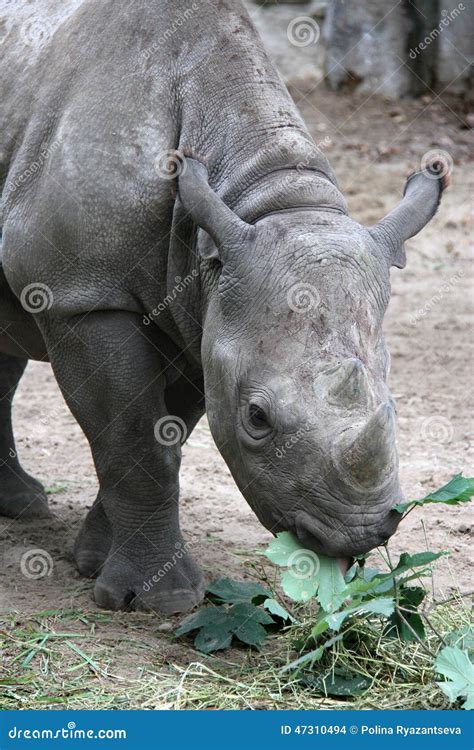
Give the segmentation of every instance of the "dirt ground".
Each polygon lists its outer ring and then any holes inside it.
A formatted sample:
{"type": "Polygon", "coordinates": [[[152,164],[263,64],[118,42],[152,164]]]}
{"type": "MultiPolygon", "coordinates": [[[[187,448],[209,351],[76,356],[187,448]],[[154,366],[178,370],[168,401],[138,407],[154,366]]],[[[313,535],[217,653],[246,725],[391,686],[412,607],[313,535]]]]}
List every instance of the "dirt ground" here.
{"type": "MultiPolygon", "coordinates": [[[[424,153],[441,148],[452,157],[452,188],[446,193],[437,216],[419,236],[407,243],[407,269],[393,271],[393,293],[385,328],[392,359],[391,387],[398,404],[398,430],[402,486],[408,498],[418,497],[444,483],[456,472],[472,473],[472,449],[469,432],[472,403],[472,281],[469,277],[469,224],[472,171],[472,133],[463,126],[462,107],[456,101],[425,100],[394,103],[372,96],[368,98],[331,93],[320,86],[310,93],[302,87],[292,92],[310,129],[330,160],[355,218],[371,225],[399,200],[406,174],[418,168],[424,153]]],[[[15,400],[15,419],[18,448],[25,467],[50,488],[54,521],[40,524],[0,519],[0,611],[22,617],[30,613],[56,609],[97,610],[91,599],[92,582],[78,576],[71,559],[72,543],[85,514],[95,498],[97,483],[87,443],[63,401],[48,364],[31,363],[15,400]],[[46,550],[54,561],[51,574],[36,581],[22,575],[19,562],[23,553],[33,547],[46,550]]],[[[193,553],[210,578],[246,576],[244,562],[270,541],[270,534],[262,527],[238,491],[212,440],[206,422],[202,420],[185,446],[181,478],[182,524],[186,538],[193,542],[193,553]]],[[[469,507],[449,508],[432,506],[411,513],[392,540],[391,552],[451,549],[452,556],[438,563],[434,586],[441,597],[458,587],[465,592],[470,589],[470,532],[473,519],[469,507]]],[[[181,645],[160,642],[160,635],[153,626],[153,647],[179,661],[181,645]]],[[[102,624],[102,634],[114,633],[130,615],[119,615],[102,624]]],[[[186,646],[181,659],[191,658],[186,646]]]]}

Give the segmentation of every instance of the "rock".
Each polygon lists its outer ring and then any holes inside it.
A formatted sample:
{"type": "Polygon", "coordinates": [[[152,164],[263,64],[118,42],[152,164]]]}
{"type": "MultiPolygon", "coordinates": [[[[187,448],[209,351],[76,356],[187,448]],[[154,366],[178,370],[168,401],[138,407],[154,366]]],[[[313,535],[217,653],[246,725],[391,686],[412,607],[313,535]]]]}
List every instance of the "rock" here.
{"type": "Polygon", "coordinates": [[[449,149],[453,148],[455,145],[454,141],[448,136],[443,136],[441,137],[436,139],[432,141],[432,144],[435,145],[441,146],[442,148],[449,149]]]}
{"type": "Polygon", "coordinates": [[[474,111],[473,113],[469,113],[464,117],[467,126],[470,128],[474,128],[474,111]]]}
{"type": "Polygon", "coordinates": [[[172,622],[168,621],[165,621],[156,627],[157,632],[166,633],[171,632],[174,630],[174,626],[172,622]]]}

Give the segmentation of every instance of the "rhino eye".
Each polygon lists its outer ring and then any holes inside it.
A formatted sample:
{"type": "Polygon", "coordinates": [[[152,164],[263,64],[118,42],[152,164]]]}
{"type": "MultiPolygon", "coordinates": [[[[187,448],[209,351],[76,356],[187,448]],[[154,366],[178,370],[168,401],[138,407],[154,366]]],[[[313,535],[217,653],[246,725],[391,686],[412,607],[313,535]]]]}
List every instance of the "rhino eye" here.
{"type": "Polygon", "coordinates": [[[269,425],[267,417],[265,412],[263,408],[256,404],[250,404],[249,409],[249,421],[251,425],[254,429],[266,429],[269,425]]]}
{"type": "Polygon", "coordinates": [[[273,415],[272,406],[270,401],[265,395],[261,393],[261,389],[257,389],[257,394],[253,388],[253,393],[248,395],[244,393],[242,399],[240,407],[240,424],[243,431],[239,434],[249,447],[254,448],[258,446],[262,447],[272,435],[275,429],[275,421],[273,415]]]}

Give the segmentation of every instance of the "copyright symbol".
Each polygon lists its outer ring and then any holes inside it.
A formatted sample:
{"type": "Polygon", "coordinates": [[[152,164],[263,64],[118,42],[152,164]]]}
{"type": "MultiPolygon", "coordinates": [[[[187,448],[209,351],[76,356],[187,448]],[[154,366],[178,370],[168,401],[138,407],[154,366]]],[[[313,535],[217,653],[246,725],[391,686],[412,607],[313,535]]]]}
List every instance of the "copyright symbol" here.
{"type": "Polygon", "coordinates": [[[358,732],[359,731],[357,726],[353,725],[350,728],[350,733],[353,734],[357,734],[358,732]]]}

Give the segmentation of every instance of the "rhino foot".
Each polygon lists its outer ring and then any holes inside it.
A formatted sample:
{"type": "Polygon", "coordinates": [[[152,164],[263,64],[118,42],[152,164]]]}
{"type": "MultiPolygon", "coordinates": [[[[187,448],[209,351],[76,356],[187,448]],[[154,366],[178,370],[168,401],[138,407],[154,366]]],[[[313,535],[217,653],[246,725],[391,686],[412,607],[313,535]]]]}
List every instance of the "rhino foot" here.
{"type": "Polygon", "coordinates": [[[35,479],[24,472],[20,475],[17,473],[13,474],[9,472],[7,477],[0,477],[0,515],[15,519],[28,520],[42,518],[48,518],[52,515],[48,505],[47,497],[44,489],[40,482],[35,479]]]}
{"type": "Polygon", "coordinates": [[[155,567],[142,572],[138,566],[117,553],[111,553],[96,583],[94,591],[94,599],[97,605],[105,609],[120,610],[152,611],[160,615],[166,615],[189,611],[203,599],[205,590],[203,574],[187,551],[182,558],[176,561],[176,550],[168,559],[160,558],[155,567]]]}
{"type": "Polygon", "coordinates": [[[89,578],[95,578],[99,575],[104,564],[108,557],[112,541],[112,533],[111,528],[102,505],[100,494],[86,517],[75,542],[74,549],[74,558],[78,569],[81,574],[89,578]]]}

